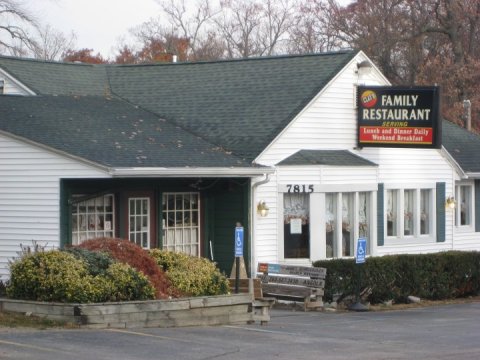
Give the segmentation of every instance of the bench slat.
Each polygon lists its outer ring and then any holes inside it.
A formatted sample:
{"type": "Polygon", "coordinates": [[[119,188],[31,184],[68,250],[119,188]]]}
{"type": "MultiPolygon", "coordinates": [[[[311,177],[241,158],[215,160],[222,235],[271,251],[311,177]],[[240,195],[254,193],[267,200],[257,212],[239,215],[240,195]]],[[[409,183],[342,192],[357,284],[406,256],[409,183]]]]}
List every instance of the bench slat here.
{"type": "Polygon", "coordinates": [[[320,279],[299,278],[297,277],[287,277],[268,275],[259,275],[258,277],[261,279],[262,283],[276,283],[290,285],[304,286],[308,287],[317,288],[324,288],[325,282],[324,280],[320,279]]]}
{"type": "Polygon", "coordinates": [[[309,267],[301,266],[284,265],[280,264],[264,263],[258,263],[258,272],[264,273],[284,275],[292,275],[324,279],[326,275],[326,269],[324,268],[309,267]]]}
{"type": "Polygon", "coordinates": [[[311,296],[323,296],[323,289],[313,289],[308,287],[298,286],[285,285],[281,284],[266,284],[262,283],[262,291],[264,295],[285,295],[293,297],[305,298],[311,296]]]}

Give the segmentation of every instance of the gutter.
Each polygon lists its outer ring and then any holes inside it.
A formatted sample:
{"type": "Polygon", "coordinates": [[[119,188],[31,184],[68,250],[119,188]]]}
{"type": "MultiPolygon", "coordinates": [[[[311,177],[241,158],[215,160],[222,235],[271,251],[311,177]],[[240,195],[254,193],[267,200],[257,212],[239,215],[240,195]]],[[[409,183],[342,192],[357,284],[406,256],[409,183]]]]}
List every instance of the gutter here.
{"type": "Polygon", "coordinates": [[[113,177],[220,177],[255,177],[273,173],[276,169],[268,167],[255,168],[245,167],[225,167],[193,168],[188,167],[174,168],[142,167],[137,168],[109,168],[109,174],[113,177]]]}
{"type": "MultiPolygon", "coordinates": [[[[251,245],[250,250],[251,248],[250,257],[250,278],[253,279],[255,272],[255,247],[254,236],[256,215],[255,210],[256,206],[255,205],[255,189],[259,186],[268,183],[270,180],[269,176],[274,172],[263,173],[265,178],[251,185],[251,195],[250,218],[250,225],[251,223],[250,232],[250,241],[251,245]]],[[[249,281],[249,293],[253,293],[253,280],[249,281]]]]}

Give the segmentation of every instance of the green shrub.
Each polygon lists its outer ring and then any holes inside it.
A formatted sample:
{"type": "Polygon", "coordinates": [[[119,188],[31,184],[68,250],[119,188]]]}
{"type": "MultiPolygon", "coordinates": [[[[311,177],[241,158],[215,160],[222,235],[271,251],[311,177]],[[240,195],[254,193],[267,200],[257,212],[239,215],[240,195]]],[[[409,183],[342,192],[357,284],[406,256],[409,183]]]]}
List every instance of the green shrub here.
{"type": "Polygon", "coordinates": [[[86,302],[95,297],[95,292],[92,285],[92,276],[88,272],[84,262],[67,253],[58,251],[49,251],[28,254],[10,264],[10,280],[7,286],[7,295],[12,298],[21,299],[43,301],[76,302],[86,302]]]}
{"type": "Polygon", "coordinates": [[[87,262],[77,258],[71,253],[63,251],[49,251],[27,254],[10,264],[10,270],[11,276],[6,289],[7,296],[17,299],[44,301],[69,302],[77,302],[83,303],[94,302],[140,300],[155,299],[155,289],[144,275],[126,264],[111,262],[106,269],[101,268],[107,264],[105,257],[92,255],[85,252],[75,252],[87,256],[91,261],[95,260],[100,266],[92,270],[98,274],[94,277],[89,271],[87,262]]]}
{"type": "Polygon", "coordinates": [[[207,259],[187,255],[183,253],[155,249],[150,251],[150,255],[155,259],[157,263],[167,274],[174,287],[181,291],[184,295],[191,296],[201,296],[227,294],[229,293],[229,286],[227,278],[217,269],[215,264],[207,259]]]}
{"type": "Polygon", "coordinates": [[[357,265],[354,259],[341,259],[318,261],[314,262],[314,266],[327,268],[327,274],[325,288],[325,300],[331,301],[335,295],[347,296],[355,294],[356,282],[359,281],[360,289],[369,289],[368,300],[372,303],[379,303],[393,299],[396,302],[405,302],[408,296],[413,295],[426,299],[433,300],[448,299],[476,295],[480,290],[480,252],[458,252],[452,251],[443,253],[408,255],[397,255],[367,258],[365,264],[357,265]]]}
{"type": "Polygon", "coordinates": [[[151,284],[147,277],[130,266],[131,265],[120,263],[113,263],[106,271],[105,275],[96,277],[95,281],[98,287],[103,287],[105,296],[104,301],[119,301],[142,300],[146,300],[155,299],[155,289],[151,284]]]}
{"type": "Polygon", "coordinates": [[[92,251],[76,247],[71,247],[63,250],[74,255],[78,259],[83,260],[86,264],[88,271],[92,276],[103,275],[105,274],[110,265],[114,264],[114,259],[106,252],[92,251]]]}

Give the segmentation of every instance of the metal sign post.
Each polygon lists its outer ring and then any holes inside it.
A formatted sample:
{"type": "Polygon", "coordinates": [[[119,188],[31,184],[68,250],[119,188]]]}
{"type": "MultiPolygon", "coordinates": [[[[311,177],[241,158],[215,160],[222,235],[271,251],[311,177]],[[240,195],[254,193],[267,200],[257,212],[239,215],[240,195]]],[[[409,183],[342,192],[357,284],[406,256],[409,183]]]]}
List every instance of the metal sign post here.
{"type": "MultiPolygon", "coordinates": [[[[367,242],[366,238],[359,238],[357,242],[356,254],[355,255],[356,265],[360,265],[365,263],[366,257],[367,242]]],[[[350,306],[348,310],[357,311],[368,311],[368,307],[367,307],[360,302],[360,268],[356,272],[356,298],[355,303],[350,306]]]]}

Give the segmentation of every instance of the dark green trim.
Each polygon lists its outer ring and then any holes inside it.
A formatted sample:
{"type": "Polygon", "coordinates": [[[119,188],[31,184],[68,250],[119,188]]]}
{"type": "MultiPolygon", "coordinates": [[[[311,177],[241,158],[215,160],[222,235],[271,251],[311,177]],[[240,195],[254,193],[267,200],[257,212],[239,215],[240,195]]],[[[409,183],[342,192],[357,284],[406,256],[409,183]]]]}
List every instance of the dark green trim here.
{"type": "Polygon", "coordinates": [[[383,246],[384,244],[385,231],[384,216],[384,186],[383,182],[378,184],[377,197],[377,246],[383,246]]]}
{"type": "Polygon", "coordinates": [[[480,180],[475,180],[474,185],[474,194],[475,198],[474,202],[475,210],[475,232],[480,232],[480,180]]]}
{"type": "Polygon", "coordinates": [[[66,185],[65,186],[65,181],[61,179],[60,182],[60,204],[59,202],[60,210],[60,247],[63,248],[67,245],[72,245],[71,228],[71,207],[69,203],[69,192],[66,185]]]}
{"type": "Polygon", "coordinates": [[[436,229],[437,237],[436,242],[445,242],[446,236],[446,217],[445,206],[446,190],[446,186],[445,182],[437,182],[436,185],[436,229]]]}

